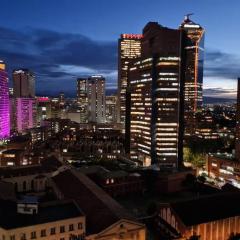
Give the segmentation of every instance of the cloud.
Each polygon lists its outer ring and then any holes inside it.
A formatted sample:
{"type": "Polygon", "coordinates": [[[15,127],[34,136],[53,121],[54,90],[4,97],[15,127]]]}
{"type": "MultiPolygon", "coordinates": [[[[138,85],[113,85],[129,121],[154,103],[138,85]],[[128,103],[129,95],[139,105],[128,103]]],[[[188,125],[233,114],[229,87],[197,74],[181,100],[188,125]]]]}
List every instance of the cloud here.
{"type": "MultiPolygon", "coordinates": [[[[54,95],[61,91],[64,91],[71,95],[75,96],[76,82],[76,78],[82,76],[87,76],[93,74],[100,74],[106,76],[106,87],[110,89],[117,88],[117,42],[97,41],[80,34],[64,33],[42,29],[33,29],[29,28],[23,31],[0,27],[1,36],[0,41],[0,58],[6,62],[10,78],[12,70],[18,68],[30,68],[36,75],[36,83],[37,93],[46,95],[47,94],[54,95]]],[[[204,68],[204,95],[215,94],[219,96],[225,96],[232,97],[235,95],[231,91],[235,86],[236,79],[240,74],[240,56],[213,49],[206,49],[204,68]]]]}
{"type": "Polygon", "coordinates": [[[9,29],[0,27],[1,36],[0,41],[0,58],[6,62],[10,78],[13,69],[20,68],[30,68],[36,75],[36,85],[38,93],[50,94],[52,95],[64,90],[69,94],[75,94],[76,82],[76,78],[83,75],[100,74],[105,75],[107,88],[116,87],[117,70],[117,42],[111,42],[95,41],[81,34],[62,33],[43,29],[28,29],[24,31],[9,29]]]}
{"type": "Polygon", "coordinates": [[[219,50],[212,50],[207,49],[206,51],[204,67],[204,76],[207,77],[218,77],[227,80],[236,80],[240,74],[240,56],[236,54],[232,54],[223,52],[219,50]]]}
{"type": "Polygon", "coordinates": [[[237,91],[236,89],[232,89],[216,88],[206,88],[208,89],[204,89],[203,92],[204,96],[208,97],[223,98],[236,99],[237,91]]]}

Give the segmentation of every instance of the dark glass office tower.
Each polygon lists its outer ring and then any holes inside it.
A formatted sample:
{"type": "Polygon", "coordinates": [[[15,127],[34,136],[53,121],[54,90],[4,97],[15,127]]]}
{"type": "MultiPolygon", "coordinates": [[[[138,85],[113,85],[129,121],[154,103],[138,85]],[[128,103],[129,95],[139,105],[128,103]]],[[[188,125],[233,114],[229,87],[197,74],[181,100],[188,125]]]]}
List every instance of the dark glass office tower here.
{"type": "Polygon", "coordinates": [[[140,58],[132,62],[129,71],[129,86],[128,91],[130,95],[127,111],[127,115],[129,115],[129,124],[126,128],[126,134],[130,134],[130,155],[132,159],[145,166],[156,164],[162,168],[169,168],[173,169],[177,168],[182,159],[182,140],[183,118],[183,108],[181,108],[183,99],[183,78],[184,62],[182,59],[182,30],[178,29],[170,29],[162,26],[155,22],[149,22],[143,30],[143,34],[141,54],[140,58]]]}
{"type": "Polygon", "coordinates": [[[17,98],[23,97],[28,98],[34,98],[35,96],[35,75],[30,70],[26,69],[18,69],[13,71],[13,85],[14,97],[17,98]]]}
{"type": "Polygon", "coordinates": [[[196,124],[195,120],[195,116],[198,111],[201,111],[203,98],[202,96],[203,74],[204,52],[204,29],[200,25],[193,22],[189,17],[191,15],[187,15],[184,20],[180,26],[180,28],[184,33],[183,47],[185,51],[186,68],[185,75],[184,100],[184,107],[185,129],[185,136],[188,136],[194,133],[195,128],[196,124]]]}

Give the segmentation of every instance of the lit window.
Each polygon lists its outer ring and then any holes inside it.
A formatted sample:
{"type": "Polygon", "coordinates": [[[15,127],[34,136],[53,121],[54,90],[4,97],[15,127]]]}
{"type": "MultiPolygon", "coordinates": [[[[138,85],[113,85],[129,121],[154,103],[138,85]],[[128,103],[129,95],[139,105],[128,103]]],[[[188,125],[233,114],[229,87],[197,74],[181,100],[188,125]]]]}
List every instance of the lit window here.
{"type": "Polygon", "coordinates": [[[64,233],[65,231],[65,226],[60,226],[60,233],[64,233]]]}

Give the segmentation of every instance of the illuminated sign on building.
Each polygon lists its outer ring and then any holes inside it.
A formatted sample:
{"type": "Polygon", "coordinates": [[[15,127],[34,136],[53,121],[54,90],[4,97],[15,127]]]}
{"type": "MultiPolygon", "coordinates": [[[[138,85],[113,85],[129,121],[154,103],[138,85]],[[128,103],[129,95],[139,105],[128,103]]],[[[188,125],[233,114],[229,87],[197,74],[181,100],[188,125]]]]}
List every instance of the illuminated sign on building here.
{"type": "Polygon", "coordinates": [[[139,39],[143,38],[143,35],[141,34],[122,34],[121,37],[123,38],[138,39],[139,39]]]}

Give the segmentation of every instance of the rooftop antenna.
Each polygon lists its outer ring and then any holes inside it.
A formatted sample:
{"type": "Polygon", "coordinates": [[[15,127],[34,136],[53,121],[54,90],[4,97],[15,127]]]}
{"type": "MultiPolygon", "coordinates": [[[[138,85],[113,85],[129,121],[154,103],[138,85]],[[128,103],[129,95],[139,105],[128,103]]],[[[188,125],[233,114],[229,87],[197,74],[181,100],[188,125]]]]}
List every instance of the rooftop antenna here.
{"type": "Polygon", "coordinates": [[[195,14],[193,13],[189,13],[185,15],[184,19],[185,21],[190,20],[189,17],[195,14]]]}

